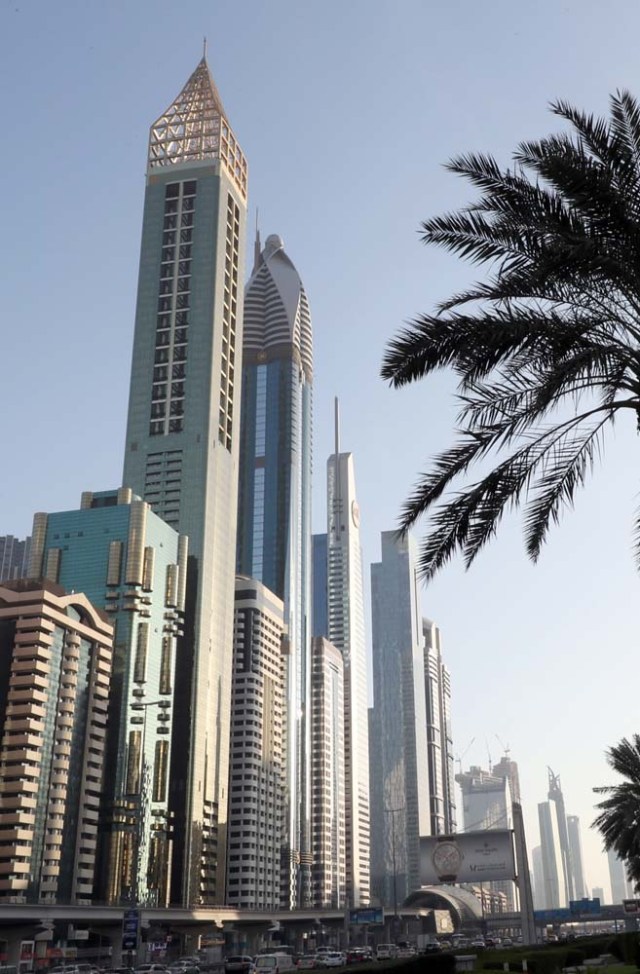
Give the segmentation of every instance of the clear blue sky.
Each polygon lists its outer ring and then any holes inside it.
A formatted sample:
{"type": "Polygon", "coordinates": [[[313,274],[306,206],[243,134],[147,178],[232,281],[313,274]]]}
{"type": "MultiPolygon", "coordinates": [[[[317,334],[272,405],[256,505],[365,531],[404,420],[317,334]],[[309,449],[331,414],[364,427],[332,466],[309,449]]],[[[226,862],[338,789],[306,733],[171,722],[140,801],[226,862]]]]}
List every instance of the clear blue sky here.
{"type": "MultiPolygon", "coordinates": [[[[460,150],[488,150],[505,162],[517,142],[557,127],[546,106],[556,96],[601,113],[612,90],[626,86],[640,95],[640,10],[635,0],[537,0],[526,3],[509,0],[215,0],[57,0],[2,0],[0,7],[0,68],[3,97],[1,278],[2,282],[2,400],[0,533],[27,534],[34,511],[74,508],[83,489],[105,489],[120,481],[132,336],[148,126],[180,90],[201,55],[203,34],[208,37],[210,66],[250,167],[250,206],[259,209],[262,234],[280,233],[307,286],[315,328],[315,522],[324,527],[324,461],[331,447],[331,398],[337,393],[342,402],[343,446],[356,456],[366,564],[378,557],[379,531],[393,528],[402,498],[434,452],[448,444],[455,408],[447,375],[403,392],[390,391],[377,376],[385,342],[409,318],[469,280],[472,271],[451,257],[423,247],[416,232],[422,219],[468,200],[469,188],[442,170],[441,163],[460,150]]],[[[637,500],[638,443],[634,431],[620,427],[609,445],[605,463],[534,569],[524,558],[517,518],[504,523],[499,539],[467,574],[455,563],[424,593],[424,611],[440,625],[453,681],[455,747],[465,766],[499,759],[503,740],[519,764],[532,845],[537,844],[537,802],[545,799],[547,763],[561,776],[568,810],[583,820],[589,885],[610,885],[597,837],[585,828],[593,816],[592,785],[610,781],[602,753],[609,744],[640,729],[637,694],[639,580],[630,554],[632,516],[637,500]]]]}

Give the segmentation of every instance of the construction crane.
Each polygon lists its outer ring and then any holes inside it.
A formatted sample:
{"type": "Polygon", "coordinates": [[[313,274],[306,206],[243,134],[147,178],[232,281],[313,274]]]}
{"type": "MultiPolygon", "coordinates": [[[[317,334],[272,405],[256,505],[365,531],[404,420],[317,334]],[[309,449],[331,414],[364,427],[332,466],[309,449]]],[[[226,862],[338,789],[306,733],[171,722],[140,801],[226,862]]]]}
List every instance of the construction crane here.
{"type": "Polygon", "coordinates": [[[461,776],[462,772],[462,761],[468,752],[475,741],[475,737],[471,739],[471,740],[465,749],[462,753],[457,755],[455,759],[458,764],[458,772],[461,776]]]}
{"type": "Polygon", "coordinates": [[[510,754],[510,748],[509,744],[505,744],[497,733],[494,735],[502,747],[504,752],[504,756],[508,759],[510,754]]]}

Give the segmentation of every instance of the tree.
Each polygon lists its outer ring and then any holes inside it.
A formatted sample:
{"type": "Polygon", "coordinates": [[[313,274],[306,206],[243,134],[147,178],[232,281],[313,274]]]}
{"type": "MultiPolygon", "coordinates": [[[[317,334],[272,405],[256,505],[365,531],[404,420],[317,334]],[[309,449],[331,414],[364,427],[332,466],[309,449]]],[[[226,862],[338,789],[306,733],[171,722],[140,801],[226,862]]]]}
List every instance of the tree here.
{"type": "Polygon", "coordinates": [[[633,882],[635,890],[640,892],[640,735],[634,734],[631,740],[625,738],[606,752],[607,762],[614,771],[625,779],[621,784],[594,788],[595,792],[609,796],[595,806],[600,812],[591,826],[601,831],[606,851],[612,849],[625,864],[628,878],[633,882]]]}
{"type": "MultiPolygon", "coordinates": [[[[506,510],[524,506],[525,550],[536,562],[552,523],[557,523],[601,453],[604,433],[622,410],[632,410],[640,429],[640,108],[631,94],[623,92],[611,97],[609,119],[594,118],[561,101],[550,107],[570,127],[559,134],[520,144],[513,155],[513,168],[502,169],[490,155],[468,154],[450,161],[446,168],[468,179],[481,193],[478,201],[461,210],[423,222],[423,241],[439,245],[475,263],[490,266],[486,279],[441,303],[434,314],[421,315],[387,345],[381,374],[397,388],[446,367],[458,376],[459,413],[455,445],[438,456],[405,503],[398,526],[403,533],[427,511],[431,516],[430,531],[420,549],[422,573],[430,579],[456,552],[462,552],[467,568],[494,533],[506,510]],[[490,463],[491,471],[447,497],[442,496],[476,464],[490,463]]],[[[640,520],[636,522],[635,557],[640,564],[640,520]]]]}

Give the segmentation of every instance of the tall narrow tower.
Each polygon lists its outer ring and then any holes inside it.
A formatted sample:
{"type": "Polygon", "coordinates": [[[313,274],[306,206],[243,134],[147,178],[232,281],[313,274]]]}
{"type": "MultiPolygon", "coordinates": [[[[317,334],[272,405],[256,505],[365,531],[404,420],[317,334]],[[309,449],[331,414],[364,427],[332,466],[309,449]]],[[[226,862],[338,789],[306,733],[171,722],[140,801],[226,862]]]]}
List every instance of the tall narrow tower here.
{"type": "Polygon", "coordinates": [[[246,289],[244,319],[237,573],[258,580],[284,602],[284,617],[287,634],[285,665],[287,814],[282,844],[283,860],[281,902],[283,908],[308,905],[311,900],[311,874],[309,820],[309,699],[310,689],[312,388],[313,378],[311,317],[305,290],[279,236],[270,234],[262,251],[257,238],[254,268],[246,289]]]}
{"type": "Polygon", "coordinates": [[[204,57],[178,96],[150,128],[149,148],[123,483],[150,503],[154,511],[189,539],[185,636],[176,667],[176,712],[182,715],[176,726],[171,766],[171,790],[175,827],[172,900],[195,905],[224,901],[228,764],[233,628],[237,498],[239,378],[235,354],[242,340],[242,275],[248,170],[204,57]]]}
{"type": "Polygon", "coordinates": [[[342,653],[344,668],[346,859],[346,893],[348,904],[354,907],[370,902],[370,824],[368,702],[362,559],[360,540],[360,513],[356,493],[353,454],[340,452],[338,400],[335,401],[335,453],[329,457],[327,467],[327,565],[328,638],[342,653]]]}

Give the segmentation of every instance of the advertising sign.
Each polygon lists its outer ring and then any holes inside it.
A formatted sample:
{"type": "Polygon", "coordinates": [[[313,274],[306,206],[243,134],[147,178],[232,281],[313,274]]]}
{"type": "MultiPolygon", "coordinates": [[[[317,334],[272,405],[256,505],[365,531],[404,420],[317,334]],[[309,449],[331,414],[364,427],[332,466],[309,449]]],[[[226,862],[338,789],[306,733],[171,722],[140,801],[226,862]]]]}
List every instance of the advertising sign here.
{"type": "Polygon", "coordinates": [[[139,922],[139,911],[134,909],[125,910],[123,917],[122,940],[122,951],[133,951],[137,950],[138,944],[139,922]]]}
{"type": "Polygon", "coordinates": [[[639,909],[639,904],[638,900],[634,899],[625,899],[622,901],[623,909],[624,914],[631,914],[636,915],[640,912],[639,909]]]}
{"type": "Polygon", "coordinates": [[[382,925],[384,921],[383,912],[383,908],[375,908],[367,908],[353,909],[349,911],[349,923],[355,925],[360,925],[364,924],[373,925],[382,925]]]}
{"type": "Polygon", "coordinates": [[[420,885],[433,885],[445,883],[475,883],[498,880],[513,880],[516,876],[512,831],[504,829],[425,837],[420,837],[420,885]]]}

